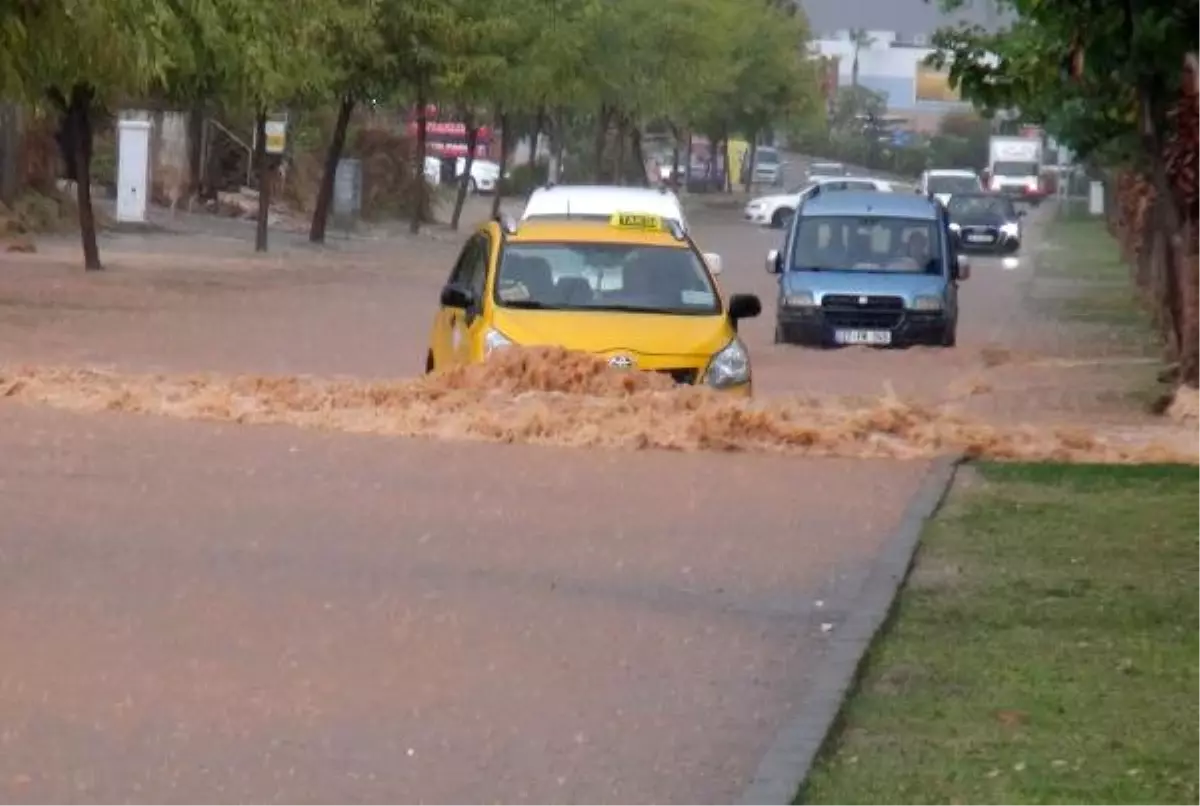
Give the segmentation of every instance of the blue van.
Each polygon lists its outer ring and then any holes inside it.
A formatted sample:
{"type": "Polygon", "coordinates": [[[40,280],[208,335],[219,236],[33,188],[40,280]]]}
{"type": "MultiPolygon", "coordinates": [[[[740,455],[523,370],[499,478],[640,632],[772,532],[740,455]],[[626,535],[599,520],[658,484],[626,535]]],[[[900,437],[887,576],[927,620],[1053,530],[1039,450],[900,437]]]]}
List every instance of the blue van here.
{"type": "Polygon", "coordinates": [[[951,230],[946,210],[936,199],[921,195],[861,191],[821,192],[805,200],[795,214],[781,250],[770,250],[766,263],[767,272],[779,275],[775,342],[820,345],[908,346],[916,343],[955,347],[958,319],[958,284],[969,278],[970,266],[951,230]]]}

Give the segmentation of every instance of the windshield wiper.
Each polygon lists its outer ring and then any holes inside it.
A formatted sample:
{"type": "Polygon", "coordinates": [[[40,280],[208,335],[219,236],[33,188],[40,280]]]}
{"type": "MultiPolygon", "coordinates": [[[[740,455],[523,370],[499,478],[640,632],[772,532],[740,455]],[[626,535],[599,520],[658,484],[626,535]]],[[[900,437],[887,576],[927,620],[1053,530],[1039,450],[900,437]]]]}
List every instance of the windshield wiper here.
{"type": "Polygon", "coordinates": [[[707,313],[711,311],[702,311],[682,310],[678,308],[616,304],[604,304],[602,305],[590,305],[581,307],[580,310],[597,311],[595,310],[641,313],[683,315],[695,313],[707,313]]]}
{"type": "Polygon", "coordinates": [[[522,309],[537,309],[542,310],[559,309],[558,306],[552,306],[536,300],[529,299],[519,300],[504,301],[503,304],[506,307],[522,309]]]}

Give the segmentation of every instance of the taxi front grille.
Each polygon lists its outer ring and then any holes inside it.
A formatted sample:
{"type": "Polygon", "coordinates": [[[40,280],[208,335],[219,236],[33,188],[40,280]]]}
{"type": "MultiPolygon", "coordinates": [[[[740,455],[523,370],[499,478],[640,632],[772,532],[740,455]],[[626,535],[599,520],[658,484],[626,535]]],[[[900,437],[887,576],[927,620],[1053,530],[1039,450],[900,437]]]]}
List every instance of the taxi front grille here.
{"type": "Polygon", "coordinates": [[[654,371],[670,376],[677,384],[686,385],[694,385],[699,371],[695,368],[673,368],[671,369],[660,369],[654,371]]]}

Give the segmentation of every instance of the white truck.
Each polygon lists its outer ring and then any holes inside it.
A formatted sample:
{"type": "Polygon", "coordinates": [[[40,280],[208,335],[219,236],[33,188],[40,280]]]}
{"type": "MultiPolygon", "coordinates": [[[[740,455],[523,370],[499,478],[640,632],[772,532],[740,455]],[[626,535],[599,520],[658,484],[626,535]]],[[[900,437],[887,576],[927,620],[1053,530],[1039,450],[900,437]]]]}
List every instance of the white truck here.
{"type": "Polygon", "coordinates": [[[1043,153],[1043,144],[1040,138],[1014,136],[991,136],[989,143],[989,159],[987,171],[987,185],[989,190],[1019,196],[1037,204],[1044,195],[1041,180],[1043,153]]]}

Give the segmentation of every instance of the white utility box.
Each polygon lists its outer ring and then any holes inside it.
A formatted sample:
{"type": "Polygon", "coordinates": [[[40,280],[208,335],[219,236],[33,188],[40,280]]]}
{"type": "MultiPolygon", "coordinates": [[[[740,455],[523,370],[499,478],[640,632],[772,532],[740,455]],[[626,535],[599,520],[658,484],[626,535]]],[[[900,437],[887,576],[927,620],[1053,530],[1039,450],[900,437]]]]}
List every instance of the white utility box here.
{"type": "Polygon", "coordinates": [[[124,119],[118,121],[118,152],[116,218],[119,222],[146,222],[149,191],[150,133],[152,125],[148,120],[124,119]]]}

